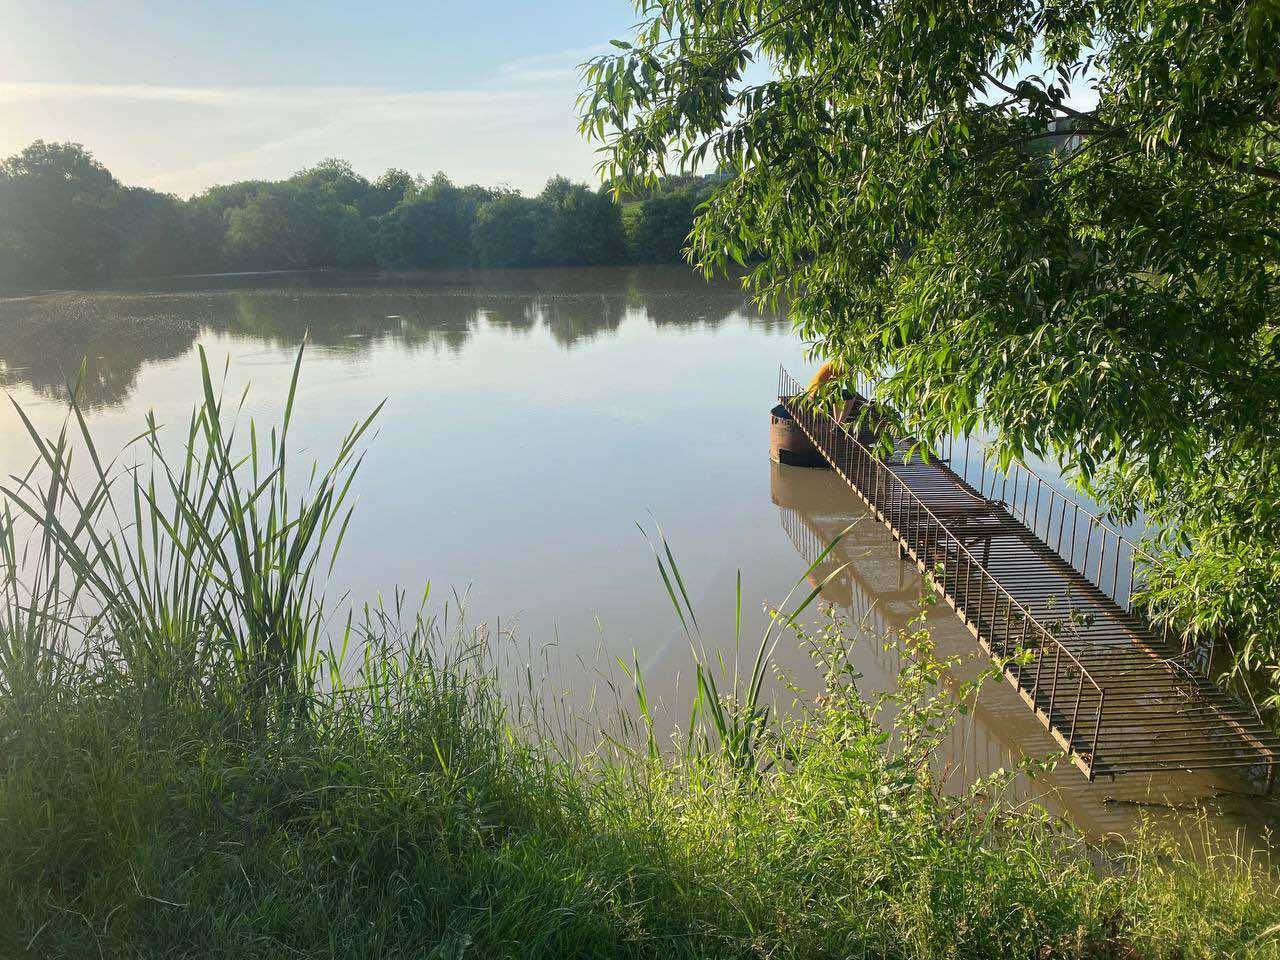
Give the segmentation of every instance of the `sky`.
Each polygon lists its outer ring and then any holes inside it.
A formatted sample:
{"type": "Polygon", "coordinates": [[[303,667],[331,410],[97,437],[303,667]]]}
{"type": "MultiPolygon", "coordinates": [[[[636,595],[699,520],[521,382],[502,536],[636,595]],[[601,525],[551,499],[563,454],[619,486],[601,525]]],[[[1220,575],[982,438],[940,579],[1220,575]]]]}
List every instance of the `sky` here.
{"type": "Polygon", "coordinates": [[[386,2],[143,2],[139,0],[0,0],[0,157],[16,153],[35,139],[81,142],[123,182],[188,196],[215,184],[250,178],[281,178],[327,157],[341,157],[370,178],[393,166],[428,175],[442,169],[458,182],[508,186],[535,193],[553,173],[596,183],[594,149],[577,134],[575,100],[581,85],[575,67],[617,38],[629,38],[636,16],[630,0],[497,0],[386,2]]]}

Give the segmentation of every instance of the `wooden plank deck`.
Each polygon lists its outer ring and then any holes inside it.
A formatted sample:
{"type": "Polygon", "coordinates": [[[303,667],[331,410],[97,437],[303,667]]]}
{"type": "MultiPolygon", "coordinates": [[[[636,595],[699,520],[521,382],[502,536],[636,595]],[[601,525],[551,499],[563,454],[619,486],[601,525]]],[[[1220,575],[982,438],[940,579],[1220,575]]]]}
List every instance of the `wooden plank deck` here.
{"type": "Polygon", "coordinates": [[[1163,771],[1234,768],[1273,787],[1280,764],[1280,741],[1243,705],[1187,666],[1183,657],[1115,598],[1121,579],[1117,552],[1111,592],[1106,591],[1101,553],[1096,579],[1081,570],[1093,568],[1086,549],[1085,565],[1078,562],[1073,525],[1071,551],[1062,550],[1064,526],[1059,521],[1057,549],[1031,529],[1009,504],[987,497],[942,461],[877,457],[834,418],[795,402],[800,388],[784,376],[779,400],[825,458],[895,536],[903,550],[933,581],[987,653],[1004,665],[1004,676],[1087,777],[1163,771]]]}

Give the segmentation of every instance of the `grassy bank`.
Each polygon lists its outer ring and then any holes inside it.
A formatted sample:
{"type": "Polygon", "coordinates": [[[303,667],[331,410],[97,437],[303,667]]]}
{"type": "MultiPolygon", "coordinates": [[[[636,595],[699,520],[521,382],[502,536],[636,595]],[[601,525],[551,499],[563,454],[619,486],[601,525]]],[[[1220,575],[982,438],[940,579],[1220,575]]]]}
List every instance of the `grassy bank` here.
{"type": "Polygon", "coordinates": [[[780,720],[764,709],[759,693],[766,657],[736,682],[702,648],[677,568],[659,542],[660,573],[693,639],[698,708],[671,746],[650,739],[643,679],[635,675],[632,720],[601,718],[594,737],[571,747],[542,712],[513,709],[497,688],[492,652],[480,638],[446,628],[402,600],[358,612],[331,634],[318,585],[346,526],[346,487],[358,460],[362,429],[345,439],[334,464],[297,485],[286,476],[288,417],[276,433],[235,436],[207,370],[204,397],[176,463],[149,436],[140,441],[147,470],[124,474],[95,451],[73,417],[65,436],[40,440],[40,467],[8,485],[0,653],[0,957],[821,957],[1280,956],[1276,877],[1225,852],[1199,864],[1144,840],[1123,853],[1095,851],[1059,824],[1003,806],[997,777],[959,798],[941,793],[928,760],[958,708],[938,687],[941,668],[921,630],[890,638],[906,651],[898,690],[885,697],[864,697],[843,653],[843,625],[806,610],[803,621],[781,618],[765,642],[805,643],[825,677],[823,695],[780,720]]]}

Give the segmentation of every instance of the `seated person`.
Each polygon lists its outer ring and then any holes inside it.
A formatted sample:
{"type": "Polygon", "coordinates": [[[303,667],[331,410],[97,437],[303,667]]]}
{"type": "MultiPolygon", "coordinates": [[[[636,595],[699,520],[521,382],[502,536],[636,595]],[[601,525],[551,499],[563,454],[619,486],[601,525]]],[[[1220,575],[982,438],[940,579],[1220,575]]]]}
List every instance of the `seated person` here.
{"type": "MultiPolygon", "coordinates": [[[[806,388],[805,393],[812,396],[819,395],[823,388],[830,382],[838,378],[835,361],[827,360],[818,370],[806,388]]],[[[860,404],[856,394],[846,388],[841,388],[841,396],[844,402],[842,407],[836,414],[836,420],[843,422],[850,420],[855,414],[860,404]]]]}

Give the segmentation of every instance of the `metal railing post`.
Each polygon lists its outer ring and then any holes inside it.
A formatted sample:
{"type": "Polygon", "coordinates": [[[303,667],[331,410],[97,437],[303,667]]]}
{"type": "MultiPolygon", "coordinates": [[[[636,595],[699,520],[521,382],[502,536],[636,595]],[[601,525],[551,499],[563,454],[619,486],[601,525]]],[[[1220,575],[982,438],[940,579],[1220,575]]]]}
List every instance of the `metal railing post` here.
{"type": "Polygon", "coordinates": [[[1092,741],[1090,748],[1090,754],[1088,778],[1091,783],[1094,779],[1098,740],[1100,736],[1100,728],[1103,712],[1103,706],[1105,699],[1105,692],[1099,687],[1098,692],[1099,697],[1092,741]]]}
{"type": "Polygon", "coordinates": [[[1055,644],[1055,660],[1051,685],[1047,715],[1050,717],[1050,722],[1052,722],[1052,717],[1056,695],[1057,684],[1060,666],[1061,648],[1061,644],[1055,644]]]}
{"type": "Polygon", "coordinates": [[[1084,673],[1081,669],[1078,673],[1079,677],[1075,703],[1073,709],[1072,718],[1067,738],[1069,751],[1074,749],[1074,745],[1078,720],[1079,710],[1083,691],[1084,673]]]}
{"type": "Polygon", "coordinates": [[[1078,523],[1079,508],[1079,504],[1073,504],[1073,524],[1071,536],[1071,540],[1069,564],[1074,566],[1075,561],[1074,556],[1075,552],[1078,523]]]}
{"type": "Polygon", "coordinates": [[[1038,535],[1039,508],[1040,504],[1042,485],[1042,479],[1037,476],[1036,497],[1034,507],[1033,519],[1030,526],[1032,533],[1038,535]]]}
{"type": "MultiPolygon", "coordinates": [[[[1041,677],[1041,672],[1043,664],[1043,649],[1042,645],[1038,644],[1036,658],[1036,670],[1033,682],[1032,694],[1033,706],[1038,694],[1041,677]]],[[[1024,616],[1022,620],[1022,627],[1021,646],[1025,651],[1027,643],[1028,617],[1024,616]]]]}
{"type": "Polygon", "coordinates": [[[1107,537],[1107,531],[1104,529],[1100,529],[1101,535],[1101,547],[1099,554],[1097,569],[1096,582],[1099,590],[1103,590],[1102,583],[1102,570],[1106,551],[1107,537]]]}

